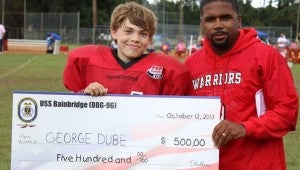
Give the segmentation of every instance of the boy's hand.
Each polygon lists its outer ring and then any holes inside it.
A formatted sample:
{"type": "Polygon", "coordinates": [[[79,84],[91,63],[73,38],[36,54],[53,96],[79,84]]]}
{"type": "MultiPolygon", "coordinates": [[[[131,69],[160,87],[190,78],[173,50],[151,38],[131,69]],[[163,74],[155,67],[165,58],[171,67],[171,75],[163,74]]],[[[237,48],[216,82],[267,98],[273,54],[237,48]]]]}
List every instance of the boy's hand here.
{"type": "Polygon", "coordinates": [[[92,96],[103,96],[107,94],[108,89],[106,88],[101,84],[97,82],[92,82],[94,83],[90,83],[84,90],[84,93],[88,94],[92,96]]]}

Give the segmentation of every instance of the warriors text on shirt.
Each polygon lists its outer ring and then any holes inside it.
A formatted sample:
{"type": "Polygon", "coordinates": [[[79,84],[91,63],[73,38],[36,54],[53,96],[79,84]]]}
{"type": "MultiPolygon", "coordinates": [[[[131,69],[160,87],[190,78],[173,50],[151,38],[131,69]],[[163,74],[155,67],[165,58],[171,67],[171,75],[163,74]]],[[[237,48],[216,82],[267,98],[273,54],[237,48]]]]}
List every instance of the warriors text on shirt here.
{"type": "Polygon", "coordinates": [[[215,86],[226,84],[240,84],[242,78],[241,73],[237,72],[231,72],[227,73],[211,74],[204,75],[196,79],[192,80],[193,84],[193,89],[195,90],[200,89],[204,87],[215,86]]]}

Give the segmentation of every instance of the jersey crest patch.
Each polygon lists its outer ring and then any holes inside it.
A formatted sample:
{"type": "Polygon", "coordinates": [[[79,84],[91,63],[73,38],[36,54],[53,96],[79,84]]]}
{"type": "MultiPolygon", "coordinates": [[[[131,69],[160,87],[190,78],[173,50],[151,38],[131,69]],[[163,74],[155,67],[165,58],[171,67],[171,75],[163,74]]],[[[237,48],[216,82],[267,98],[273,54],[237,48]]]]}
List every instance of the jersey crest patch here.
{"type": "Polygon", "coordinates": [[[160,66],[154,66],[150,67],[147,71],[147,75],[152,78],[155,79],[162,79],[163,77],[163,72],[164,68],[160,66]]]}

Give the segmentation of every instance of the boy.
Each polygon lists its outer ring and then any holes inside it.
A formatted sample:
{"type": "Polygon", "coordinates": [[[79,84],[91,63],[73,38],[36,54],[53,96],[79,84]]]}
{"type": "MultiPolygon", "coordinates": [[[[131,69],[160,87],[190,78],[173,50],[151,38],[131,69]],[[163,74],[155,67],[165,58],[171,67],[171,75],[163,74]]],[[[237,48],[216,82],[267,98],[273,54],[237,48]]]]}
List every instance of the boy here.
{"type": "Polygon", "coordinates": [[[112,38],[116,41],[118,48],[116,49],[100,45],[91,45],[80,47],[70,52],[63,76],[64,83],[67,89],[76,92],[81,92],[95,96],[99,96],[109,94],[125,94],[140,95],[144,94],[159,95],[185,95],[188,89],[189,79],[189,73],[182,63],[172,57],[159,53],[154,52],[147,54],[144,53],[151,42],[157,26],[157,20],[152,11],[134,2],[129,2],[116,7],[112,14],[110,28],[112,38]]]}

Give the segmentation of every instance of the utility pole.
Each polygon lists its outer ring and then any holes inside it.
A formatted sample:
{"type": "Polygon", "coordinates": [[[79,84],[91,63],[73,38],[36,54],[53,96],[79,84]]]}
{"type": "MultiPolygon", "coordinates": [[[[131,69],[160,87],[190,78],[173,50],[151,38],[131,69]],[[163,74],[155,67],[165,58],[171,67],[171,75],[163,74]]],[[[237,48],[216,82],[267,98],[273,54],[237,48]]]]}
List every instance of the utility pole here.
{"type": "Polygon", "coordinates": [[[298,9],[297,20],[296,33],[296,38],[299,33],[299,26],[300,12],[300,0],[298,0],[298,9]]]}
{"type": "Polygon", "coordinates": [[[27,10],[27,0],[24,0],[24,8],[23,6],[24,10],[23,8],[24,12],[24,19],[23,23],[24,21],[23,26],[23,30],[24,34],[23,37],[25,40],[26,36],[26,21],[27,23],[26,19],[27,20],[26,16],[27,10]]]}
{"type": "Polygon", "coordinates": [[[165,28],[166,30],[165,25],[166,21],[165,20],[165,11],[166,13],[165,4],[166,0],[163,0],[163,26],[162,24],[163,30],[163,34],[162,34],[165,39],[166,37],[166,35],[165,28]]]}
{"type": "Polygon", "coordinates": [[[5,8],[5,0],[2,0],[2,23],[4,26],[5,22],[4,24],[5,18],[4,20],[5,8]]]}
{"type": "MultiPolygon", "coordinates": [[[[200,20],[199,25],[199,29],[200,27],[199,31],[199,35],[202,35],[202,31],[201,18],[201,12],[199,15],[199,22],[200,20]]],[[[202,0],[199,0],[199,5],[200,5],[202,0]]]]}
{"type": "Polygon", "coordinates": [[[184,0],[180,0],[180,10],[179,25],[179,35],[178,39],[180,40],[183,36],[182,37],[183,31],[183,14],[184,0]]]}
{"type": "Polygon", "coordinates": [[[96,31],[97,23],[97,0],[93,0],[92,7],[93,5],[92,9],[93,13],[93,27],[92,31],[93,29],[92,38],[92,43],[95,44],[96,31]]]}

